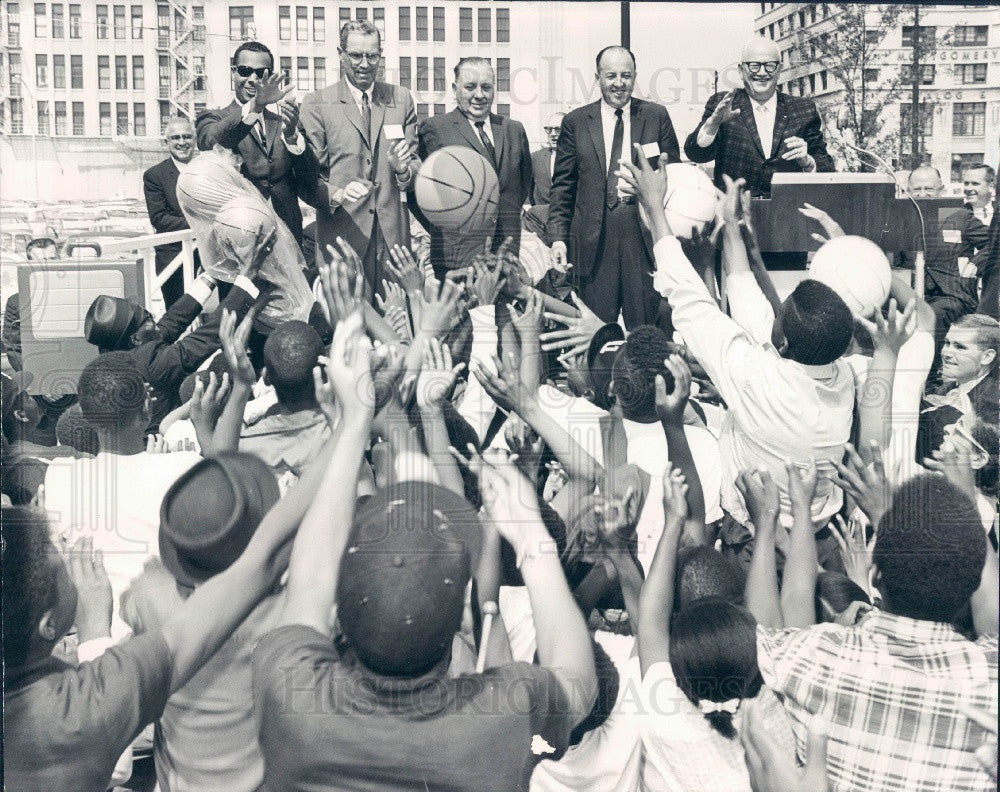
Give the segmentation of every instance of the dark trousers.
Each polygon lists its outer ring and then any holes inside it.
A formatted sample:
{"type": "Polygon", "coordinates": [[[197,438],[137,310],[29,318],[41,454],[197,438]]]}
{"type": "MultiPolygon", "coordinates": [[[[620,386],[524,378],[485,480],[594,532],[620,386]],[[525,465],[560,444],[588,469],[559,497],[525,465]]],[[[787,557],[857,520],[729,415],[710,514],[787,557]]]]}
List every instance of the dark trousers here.
{"type": "Polygon", "coordinates": [[[375,293],[381,290],[381,281],[387,277],[383,262],[387,255],[387,246],[376,214],[373,221],[371,234],[366,248],[362,256],[363,273],[365,278],[365,298],[369,303],[373,303],[375,293]]]}
{"type": "Polygon", "coordinates": [[[606,208],[601,236],[593,270],[584,278],[578,280],[577,287],[581,298],[604,322],[616,322],[621,312],[627,329],[643,324],[655,324],[661,297],[653,288],[651,273],[653,266],[641,233],[641,223],[636,206],[618,203],[612,208],[606,208]]]}

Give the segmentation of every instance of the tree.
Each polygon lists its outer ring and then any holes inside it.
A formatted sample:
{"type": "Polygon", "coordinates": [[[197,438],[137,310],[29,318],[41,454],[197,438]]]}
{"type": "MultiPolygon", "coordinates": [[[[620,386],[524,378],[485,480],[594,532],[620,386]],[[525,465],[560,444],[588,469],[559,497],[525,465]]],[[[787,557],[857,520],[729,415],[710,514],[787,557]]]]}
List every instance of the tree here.
{"type": "MultiPolygon", "coordinates": [[[[889,34],[909,19],[912,13],[905,5],[897,4],[823,4],[824,26],[798,31],[793,52],[799,62],[819,62],[841,91],[830,97],[827,108],[834,119],[839,115],[846,123],[846,131],[837,130],[835,123],[827,123],[828,142],[837,158],[847,163],[848,169],[874,170],[874,161],[849,149],[846,141],[890,160],[899,152],[900,128],[886,122],[896,117],[895,107],[910,89],[910,79],[920,79],[920,74],[913,75],[913,69],[899,68],[890,61],[890,53],[884,43],[889,34]]],[[[935,46],[933,29],[922,29],[920,34],[912,30],[912,46],[919,62],[926,63],[935,46]]]]}

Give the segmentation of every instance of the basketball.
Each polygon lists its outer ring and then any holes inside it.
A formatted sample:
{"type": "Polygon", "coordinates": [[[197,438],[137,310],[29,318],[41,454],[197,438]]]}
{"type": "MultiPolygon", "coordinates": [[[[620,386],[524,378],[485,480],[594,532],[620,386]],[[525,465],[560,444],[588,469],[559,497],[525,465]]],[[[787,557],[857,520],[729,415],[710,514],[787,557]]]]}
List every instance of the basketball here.
{"type": "Polygon", "coordinates": [[[423,162],[416,177],[415,190],[418,205],[427,220],[443,230],[470,233],[492,230],[498,216],[499,186],[496,172],[486,159],[472,148],[461,146],[448,146],[432,153],[423,162]]]}
{"type": "MultiPolygon", "coordinates": [[[[667,190],[664,201],[664,213],[673,234],[679,238],[690,239],[695,231],[700,233],[716,216],[717,191],[711,180],[699,167],[684,163],[671,163],[666,166],[667,180],[667,190]]],[[[646,222],[645,214],[640,205],[640,212],[646,222]]]]}
{"type": "Polygon", "coordinates": [[[863,315],[868,309],[881,306],[888,297],[892,281],[890,264],[884,252],[872,241],[860,236],[849,235],[834,238],[825,242],[815,254],[809,268],[809,276],[829,286],[844,300],[854,315],[863,315]]]}

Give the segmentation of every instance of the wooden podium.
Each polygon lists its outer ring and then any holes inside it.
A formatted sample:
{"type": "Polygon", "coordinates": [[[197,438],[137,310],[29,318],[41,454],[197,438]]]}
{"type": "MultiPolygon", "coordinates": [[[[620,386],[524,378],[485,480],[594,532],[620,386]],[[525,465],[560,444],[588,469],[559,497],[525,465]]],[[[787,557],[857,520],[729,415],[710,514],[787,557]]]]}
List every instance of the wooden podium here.
{"type": "MultiPolygon", "coordinates": [[[[776,173],[773,180],[771,198],[756,198],[750,203],[754,222],[762,252],[813,252],[820,244],[811,238],[811,233],[823,231],[818,224],[800,213],[799,208],[807,203],[825,211],[849,234],[862,236],[872,240],[888,253],[899,251],[919,251],[924,249],[919,215],[910,198],[896,198],[896,183],[886,174],[860,173],[776,173]]],[[[961,197],[917,199],[923,213],[927,234],[933,233],[941,219],[962,206],[961,197]]]]}

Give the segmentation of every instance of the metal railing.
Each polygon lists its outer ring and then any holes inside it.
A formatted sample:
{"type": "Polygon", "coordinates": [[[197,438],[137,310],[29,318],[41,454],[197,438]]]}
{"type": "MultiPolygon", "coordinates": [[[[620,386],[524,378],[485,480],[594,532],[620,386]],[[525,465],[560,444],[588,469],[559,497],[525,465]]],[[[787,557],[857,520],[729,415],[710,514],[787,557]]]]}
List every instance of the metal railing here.
{"type": "Polygon", "coordinates": [[[191,229],[159,234],[150,234],[101,244],[102,254],[137,253],[143,267],[143,280],[145,292],[145,303],[147,307],[152,304],[154,295],[161,285],[179,269],[182,270],[185,290],[194,279],[194,254],[197,248],[197,241],[194,233],[191,229]],[[182,250],[162,272],[157,273],[155,267],[155,246],[176,243],[182,243],[182,250]]]}

